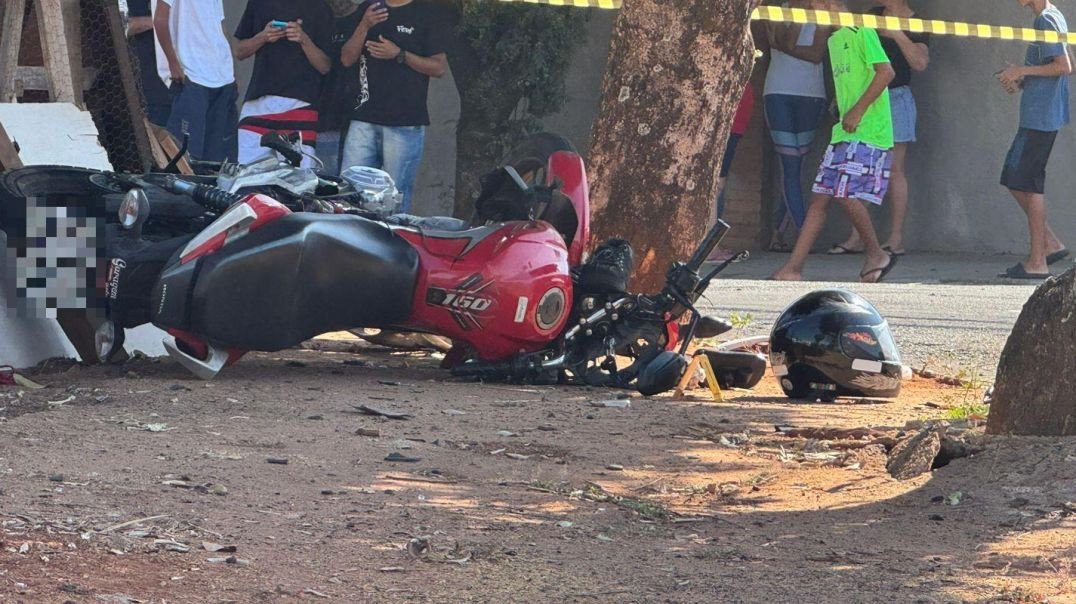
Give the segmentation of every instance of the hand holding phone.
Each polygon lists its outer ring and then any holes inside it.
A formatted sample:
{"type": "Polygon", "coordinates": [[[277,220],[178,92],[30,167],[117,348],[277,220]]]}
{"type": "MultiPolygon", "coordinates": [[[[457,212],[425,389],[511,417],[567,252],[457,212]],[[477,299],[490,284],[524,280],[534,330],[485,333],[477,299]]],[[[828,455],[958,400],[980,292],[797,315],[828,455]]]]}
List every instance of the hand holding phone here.
{"type": "Polygon", "coordinates": [[[288,23],[284,21],[274,20],[269,23],[274,28],[279,29],[283,29],[287,27],[288,23]]]}

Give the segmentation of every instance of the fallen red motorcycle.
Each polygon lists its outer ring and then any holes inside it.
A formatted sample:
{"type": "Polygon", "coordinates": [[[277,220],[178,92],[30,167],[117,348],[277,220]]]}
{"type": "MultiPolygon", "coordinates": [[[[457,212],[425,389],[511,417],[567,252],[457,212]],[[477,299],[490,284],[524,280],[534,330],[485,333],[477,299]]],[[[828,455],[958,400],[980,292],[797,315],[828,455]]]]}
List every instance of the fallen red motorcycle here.
{"type": "Polygon", "coordinates": [[[138,189],[145,179],[111,174],[112,185],[129,190],[121,223],[130,231],[109,236],[107,270],[101,282],[109,313],[97,332],[98,354],[106,359],[122,348],[124,329],[150,322],[169,333],[164,346],[172,358],[201,378],[210,379],[249,351],[277,351],[327,332],[367,327],[431,333],[450,338],[454,344],[443,364],[456,375],[481,379],[633,387],[648,395],[672,389],[686,368],[685,350],[696,333],[711,336],[731,328],[726,322],[691,312],[689,323],[680,324],[710,282],[727,263],[701,276],[702,264],[729,228],[719,221],[687,262],[672,265],[663,291],[653,296],[627,292],[633,253],[625,241],[609,241],[584,261],[584,249],[589,239],[589,197],[584,163],[569,143],[558,135],[531,136],[501,167],[484,178],[472,222],[400,216],[372,220],[358,216],[293,212],[272,198],[258,194],[242,196],[170,176],[154,176],[153,184],[189,197],[218,218],[194,236],[145,243],[137,234],[150,209],[138,189]]]}

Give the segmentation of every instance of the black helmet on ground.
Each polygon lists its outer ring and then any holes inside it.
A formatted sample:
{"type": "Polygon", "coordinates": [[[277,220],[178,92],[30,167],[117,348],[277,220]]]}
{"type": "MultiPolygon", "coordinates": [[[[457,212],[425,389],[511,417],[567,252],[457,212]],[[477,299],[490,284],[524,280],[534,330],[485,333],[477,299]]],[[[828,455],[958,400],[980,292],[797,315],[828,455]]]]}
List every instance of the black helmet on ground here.
{"type": "Polygon", "coordinates": [[[894,398],[899,395],[902,381],[902,365],[899,353],[887,322],[867,300],[853,292],[835,289],[811,292],[786,308],[775,324],[770,337],[770,362],[785,394],[792,398],[831,401],[839,397],[894,398]]]}

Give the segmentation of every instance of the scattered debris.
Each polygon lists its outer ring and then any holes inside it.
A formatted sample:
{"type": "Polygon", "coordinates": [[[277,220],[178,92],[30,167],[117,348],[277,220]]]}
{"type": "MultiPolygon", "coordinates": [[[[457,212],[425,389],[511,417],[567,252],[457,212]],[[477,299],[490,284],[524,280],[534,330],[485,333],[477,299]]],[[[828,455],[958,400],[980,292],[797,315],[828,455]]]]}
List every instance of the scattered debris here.
{"type": "Polygon", "coordinates": [[[631,404],[631,401],[627,399],[615,399],[617,400],[593,401],[590,402],[590,406],[602,408],[616,408],[620,409],[629,408],[631,404]]]}
{"type": "Polygon", "coordinates": [[[359,427],[354,433],[355,435],[362,436],[378,438],[381,436],[380,430],[375,428],[363,428],[359,427]]]}
{"type": "Polygon", "coordinates": [[[609,464],[605,466],[606,469],[612,471],[623,471],[625,467],[619,464],[609,464]]]}
{"type": "Polygon", "coordinates": [[[229,553],[233,553],[237,551],[237,546],[233,545],[224,545],[212,542],[203,542],[202,547],[207,551],[215,553],[220,552],[229,553]]]}
{"type": "Polygon", "coordinates": [[[392,452],[383,459],[386,461],[391,462],[414,463],[420,462],[422,458],[415,457],[411,457],[403,455],[397,452],[392,452]]]}
{"type": "Polygon", "coordinates": [[[396,420],[408,420],[413,419],[412,415],[401,412],[386,410],[370,406],[364,404],[362,405],[352,405],[358,412],[367,415],[378,416],[396,420]]]}
{"type": "Polygon", "coordinates": [[[442,410],[443,414],[451,416],[457,416],[466,415],[467,412],[459,410],[453,409],[446,409],[442,410]]]}
{"type": "Polygon", "coordinates": [[[378,380],[378,383],[382,385],[389,386],[400,386],[403,384],[402,383],[398,381],[384,380],[378,380]]]}
{"type": "Polygon", "coordinates": [[[282,457],[268,457],[266,461],[270,464],[281,465],[289,465],[289,459],[282,457]]]}
{"type": "Polygon", "coordinates": [[[187,545],[171,539],[155,539],[154,544],[168,551],[172,551],[180,553],[186,553],[190,551],[190,547],[187,545]]]}
{"type": "Polygon", "coordinates": [[[320,598],[329,599],[331,596],[321,592],[308,588],[301,593],[312,595],[320,598]]]}
{"type": "Polygon", "coordinates": [[[387,480],[410,482],[442,484],[454,484],[458,482],[452,479],[423,476],[386,475],[384,478],[387,480]]]}
{"type": "Polygon", "coordinates": [[[497,431],[497,435],[501,437],[517,437],[521,435],[518,433],[506,430],[497,431]]]}
{"type": "Polygon", "coordinates": [[[526,455],[514,453],[506,453],[505,456],[511,459],[518,460],[526,460],[530,458],[530,455],[526,455]]]}
{"type": "Polygon", "coordinates": [[[53,401],[51,400],[46,402],[49,407],[57,407],[62,406],[76,399],[76,395],[71,395],[63,399],[53,401]]]}
{"type": "Polygon", "coordinates": [[[963,496],[962,492],[958,491],[951,493],[945,497],[945,504],[952,506],[956,506],[960,504],[962,500],[963,496]]]}

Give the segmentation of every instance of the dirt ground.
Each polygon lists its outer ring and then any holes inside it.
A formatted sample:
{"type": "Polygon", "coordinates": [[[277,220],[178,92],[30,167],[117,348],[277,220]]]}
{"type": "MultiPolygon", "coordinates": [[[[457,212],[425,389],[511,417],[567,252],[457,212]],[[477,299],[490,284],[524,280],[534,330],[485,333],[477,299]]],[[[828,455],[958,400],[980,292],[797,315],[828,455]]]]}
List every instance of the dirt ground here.
{"type": "Polygon", "coordinates": [[[37,391],[0,386],[0,602],[677,602],[1076,602],[1076,439],[974,438],[979,452],[907,482],[896,481],[886,473],[884,446],[863,442],[842,445],[779,434],[775,427],[894,427],[945,416],[949,409],[979,400],[981,391],[915,378],[895,403],[793,404],[780,396],[771,376],[754,392],[733,392],[720,404],[704,396],[643,398],[601,389],[488,385],[454,381],[428,356],[359,347],[350,352],[302,350],[250,356],[209,384],[194,380],[169,361],[136,360],[122,367],[49,366],[33,376],[50,387],[37,391]],[[411,415],[399,420],[360,414],[358,404],[411,415]],[[386,461],[393,454],[413,461],[386,461]]]}

